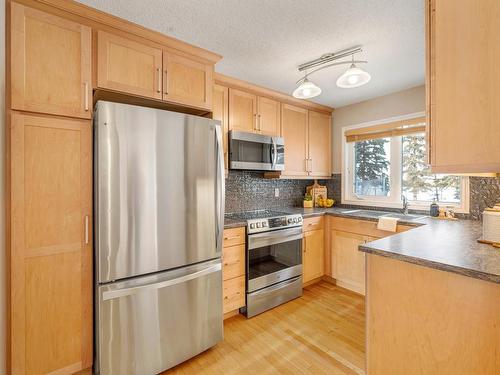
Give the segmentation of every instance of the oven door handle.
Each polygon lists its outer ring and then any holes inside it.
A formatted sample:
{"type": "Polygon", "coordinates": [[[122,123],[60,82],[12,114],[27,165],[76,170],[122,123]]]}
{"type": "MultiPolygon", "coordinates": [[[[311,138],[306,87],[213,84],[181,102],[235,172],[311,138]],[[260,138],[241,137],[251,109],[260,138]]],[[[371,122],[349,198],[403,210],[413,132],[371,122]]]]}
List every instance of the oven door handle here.
{"type": "Polygon", "coordinates": [[[259,248],[263,246],[267,246],[282,243],[288,242],[296,240],[302,240],[303,238],[302,226],[293,228],[262,233],[248,235],[248,250],[259,248]]]}

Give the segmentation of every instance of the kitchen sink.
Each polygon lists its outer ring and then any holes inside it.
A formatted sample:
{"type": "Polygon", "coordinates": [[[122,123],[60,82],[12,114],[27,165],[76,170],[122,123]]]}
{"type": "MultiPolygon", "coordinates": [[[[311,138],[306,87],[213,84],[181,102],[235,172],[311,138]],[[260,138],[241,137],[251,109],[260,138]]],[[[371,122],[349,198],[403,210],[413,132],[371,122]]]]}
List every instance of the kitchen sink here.
{"type": "Polygon", "coordinates": [[[410,214],[392,213],[388,213],[382,216],[385,216],[397,218],[403,220],[416,220],[421,219],[426,217],[426,215],[410,214]]]}
{"type": "Polygon", "coordinates": [[[354,209],[356,210],[345,211],[342,213],[351,214],[355,214],[360,216],[375,217],[379,217],[389,214],[386,212],[378,211],[374,210],[370,210],[354,209]]]}

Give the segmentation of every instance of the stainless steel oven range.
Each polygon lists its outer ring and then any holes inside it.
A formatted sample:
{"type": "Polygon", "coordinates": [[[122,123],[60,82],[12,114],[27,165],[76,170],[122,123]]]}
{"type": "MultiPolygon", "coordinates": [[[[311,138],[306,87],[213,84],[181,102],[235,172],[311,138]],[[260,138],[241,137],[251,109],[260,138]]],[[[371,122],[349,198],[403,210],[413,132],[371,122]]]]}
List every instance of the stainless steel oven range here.
{"type": "Polygon", "coordinates": [[[302,217],[299,213],[291,215],[283,213],[264,210],[246,213],[247,227],[246,280],[246,306],[242,311],[247,317],[251,317],[302,295],[302,217]]]}

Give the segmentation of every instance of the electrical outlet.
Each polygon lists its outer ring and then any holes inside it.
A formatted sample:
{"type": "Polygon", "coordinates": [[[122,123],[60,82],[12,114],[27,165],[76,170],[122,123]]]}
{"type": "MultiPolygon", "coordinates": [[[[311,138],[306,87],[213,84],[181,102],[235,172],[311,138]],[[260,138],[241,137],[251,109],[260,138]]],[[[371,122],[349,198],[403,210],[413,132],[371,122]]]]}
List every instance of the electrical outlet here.
{"type": "Polygon", "coordinates": [[[274,191],[274,195],[275,197],[279,197],[280,191],[279,193],[279,188],[275,188],[274,191]]]}

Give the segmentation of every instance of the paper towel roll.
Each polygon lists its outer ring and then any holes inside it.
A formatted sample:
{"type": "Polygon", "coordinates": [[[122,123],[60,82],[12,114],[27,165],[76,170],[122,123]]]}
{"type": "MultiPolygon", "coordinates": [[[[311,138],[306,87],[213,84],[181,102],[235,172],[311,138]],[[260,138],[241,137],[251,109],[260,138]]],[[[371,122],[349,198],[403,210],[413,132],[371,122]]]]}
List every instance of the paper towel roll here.
{"type": "Polygon", "coordinates": [[[500,206],[496,206],[492,209],[488,209],[483,212],[483,238],[484,240],[493,242],[500,243],[500,206]]]}

